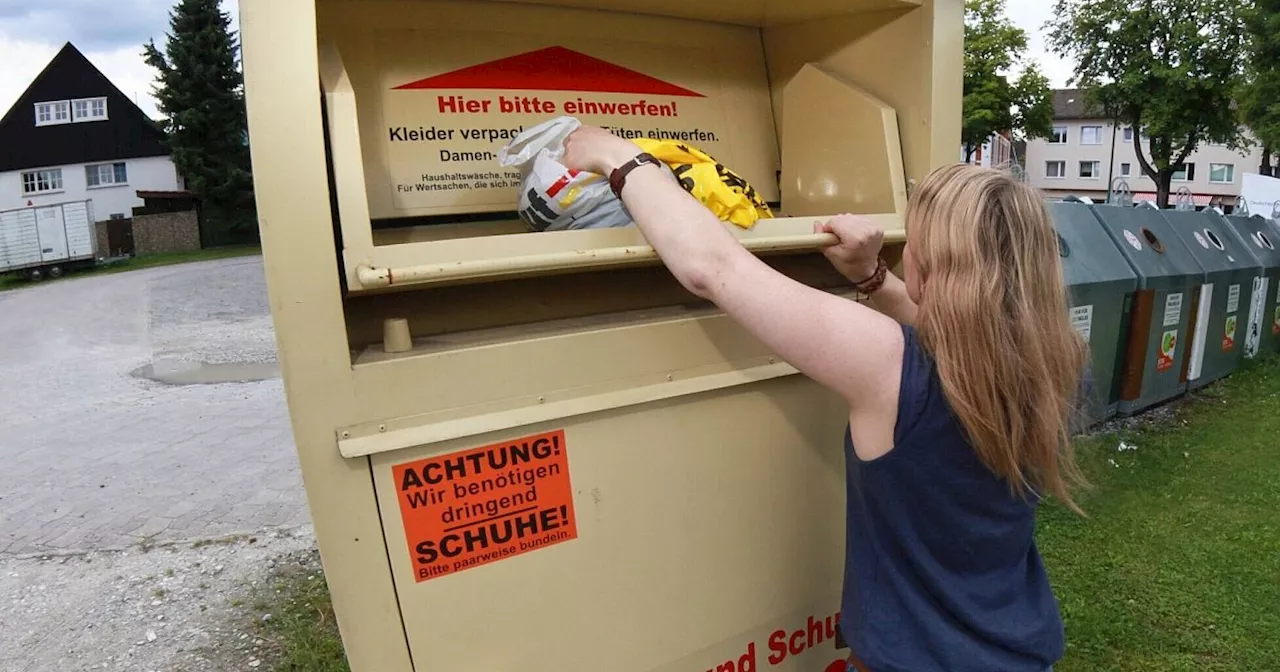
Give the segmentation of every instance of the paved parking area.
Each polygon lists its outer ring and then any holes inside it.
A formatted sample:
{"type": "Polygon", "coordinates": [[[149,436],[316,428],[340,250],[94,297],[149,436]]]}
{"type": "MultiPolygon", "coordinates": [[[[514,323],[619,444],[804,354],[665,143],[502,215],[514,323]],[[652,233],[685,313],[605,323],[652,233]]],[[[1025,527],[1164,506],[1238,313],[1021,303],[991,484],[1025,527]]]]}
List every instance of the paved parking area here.
{"type": "Polygon", "coordinates": [[[279,378],[260,257],[246,257],[61,281],[0,293],[0,557],[82,552],[303,526],[309,522],[279,378]],[[172,384],[147,378],[146,374],[185,384],[172,384]],[[204,380],[232,380],[208,385],[204,380]]]}

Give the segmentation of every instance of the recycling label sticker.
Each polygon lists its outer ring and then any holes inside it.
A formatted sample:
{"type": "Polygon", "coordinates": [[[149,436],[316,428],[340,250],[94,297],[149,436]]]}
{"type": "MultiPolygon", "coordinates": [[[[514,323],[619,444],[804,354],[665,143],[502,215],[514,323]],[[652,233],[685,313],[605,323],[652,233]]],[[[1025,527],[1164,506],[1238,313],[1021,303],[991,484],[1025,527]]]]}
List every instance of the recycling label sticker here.
{"type": "Polygon", "coordinates": [[[1162,326],[1168,327],[1178,325],[1181,320],[1183,297],[1183,293],[1171,293],[1166,297],[1165,309],[1162,326]]]}
{"type": "Polygon", "coordinates": [[[1082,337],[1086,343],[1090,342],[1091,336],[1091,329],[1093,313],[1093,305],[1086,305],[1072,308],[1071,313],[1071,320],[1072,326],[1082,337]]]}
{"type": "Polygon", "coordinates": [[[1157,371],[1162,373],[1172,369],[1174,362],[1174,356],[1176,349],[1178,339],[1176,330],[1171,330],[1163,333],[1161,340],[1157,362],[1157,371]]]}

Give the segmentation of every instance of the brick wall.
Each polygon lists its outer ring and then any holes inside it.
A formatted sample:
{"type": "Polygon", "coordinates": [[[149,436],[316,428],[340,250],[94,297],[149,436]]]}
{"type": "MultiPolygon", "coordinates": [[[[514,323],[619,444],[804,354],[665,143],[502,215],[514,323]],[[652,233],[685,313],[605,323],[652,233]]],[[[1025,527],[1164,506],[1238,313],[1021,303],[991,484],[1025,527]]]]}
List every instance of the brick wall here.
{"type": "Polygon", "coordinates": [[[201,246],[197,212],[193,211],[140,215],[134,215],[132,228],[136,256],[155,254],[200,250],[201,246]]]}

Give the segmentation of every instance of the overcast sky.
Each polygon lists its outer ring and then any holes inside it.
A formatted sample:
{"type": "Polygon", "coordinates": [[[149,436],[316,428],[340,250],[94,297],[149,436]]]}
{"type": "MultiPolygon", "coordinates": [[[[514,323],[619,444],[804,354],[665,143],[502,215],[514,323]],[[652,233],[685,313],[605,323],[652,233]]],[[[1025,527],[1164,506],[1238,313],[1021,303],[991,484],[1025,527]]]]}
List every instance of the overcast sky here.
{"type": "MultiPolygon", "coordinates": [[[[174,0],[43,0],[36,2],[25,0],[0,0],[0,110],[7,111],[64,43],[71,42],[127,96],[134,99],[144,111],[154,118],[159,117],[151,93],[156,71],[143,62],[142,44],[153,38],[162,49],[174,0]]],[[[238,30],[238,2],[222,0],[223,10],[231,14],[233,30],[238,30]]]]}
{"type": "MultiPolygon", "coordinates": [[[[143,44],[153,37],[161,47],[168,27],[168,12],[174,0],[0,0],[0,110],[7,110],[63,44],[69,41],[82,51],[126,95],[135,99],[143,110],[154,118],[158,116],[151,93],[155,71],[144,63],[141,54],[143,44]]],[[[1008,0],[1008,12],[1011,19],[1031,35],[1030,57],[1036,59],[1054,87],[1064,87],[1072,69],[1070,65],[1045,52],[1042,28],[1051,15],[1051,0],[1008,0]]],[[[233,29],[238,29],[238,2],[222,0],[223,9],[231,14],[233,29]]]]}

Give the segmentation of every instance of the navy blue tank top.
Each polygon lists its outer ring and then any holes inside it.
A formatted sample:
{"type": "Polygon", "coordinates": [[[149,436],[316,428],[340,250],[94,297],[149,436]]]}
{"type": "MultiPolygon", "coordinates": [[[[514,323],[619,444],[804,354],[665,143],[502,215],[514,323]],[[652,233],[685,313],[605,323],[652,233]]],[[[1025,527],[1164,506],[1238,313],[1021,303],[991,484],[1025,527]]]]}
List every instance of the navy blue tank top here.
{"type": "Polygon", "coordinates": [[[964,438],[961,426],[946,401],[933,363],[911,326],[904,326],[905,349],[893,450],[876,460],[864,461],[857,457],[847,430],[845,436],[847,475],[847,547],[840,624],[845,641],[872,672],[1044,672],[1064,654],[1063,623],[1033,536],[1036,501],[1013,496],[1006,483],[986,468],[964,438]]]}

